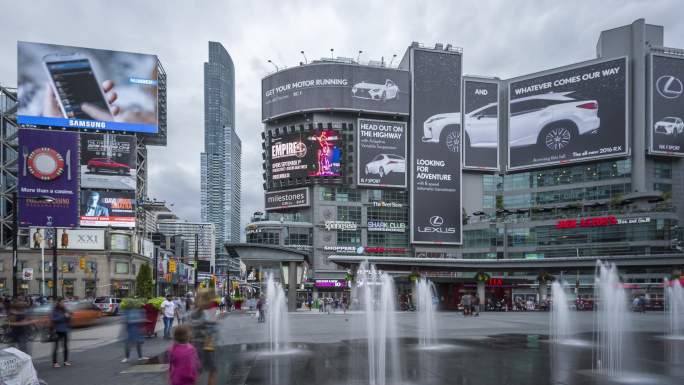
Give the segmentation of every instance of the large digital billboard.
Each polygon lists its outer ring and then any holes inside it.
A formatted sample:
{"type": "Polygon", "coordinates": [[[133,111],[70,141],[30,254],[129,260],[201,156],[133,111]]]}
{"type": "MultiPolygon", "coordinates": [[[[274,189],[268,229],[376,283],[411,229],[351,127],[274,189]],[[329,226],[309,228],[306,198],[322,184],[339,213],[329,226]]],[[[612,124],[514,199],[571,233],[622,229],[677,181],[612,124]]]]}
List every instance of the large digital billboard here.
{"type": "Polygon", "coordinates": [[[334,130],[315,130],[279,135],[271,138],[269,155],[271,180],[291,179],[309,177],[338,177],[342,175],[342,156],[344,140],[342,134],[334,130]]]}
{"type": "Polygon", "coordinates": [[[650,56],[650,110],[649,119],[650,145],[649,152],[653,154],[676,156],[684,156],[684,95],[684,59],[680,57],[675,57],[655,54],[650,56]]]}
{"type": "Polygon", "coordinates": [[[301,188],[277,191],[270,191],[265,193],[265,211],[275,210],[302,207],[306,207],[310,206],[308,188],[306,187],[301,188]]]}
{"type": "Polygon", "coordinates": [[[80,164],[81,188],[136,190],[136,148],[135,137],[112,134],[98,134],[82,133],[81,138],[81,160],[80,164]]]}
{"type": "Polygon", "coordinates": [[[78,137],[76,133],[42,130],[20,129],[18,135],[18,202],[19,224],[23,226],[45,226],[74,227],[78,225],[78,137]]]}
{"type": "Polygon", "coordinates": [[[157,57],[152,55],[28,42],[18,42],[18,107],[17,120],[19,124],[31,126],[50,126],[81,130],[124,131],[154,134],[158,132],[157,112],[157,57]]]}
{"type": "Polygon", "coordinates": [[[288,69],[274,73],[262,80],[262,120],[268,120],[292,113],[316,110],[346,110],[405,115],[409,114],[409,73],[406,71],[381,67],[365,66],[354,64],[332,63],[317,63],[288,69]]]}
{"type": "Polygon", "coordinates": [[[462,244],[461,157],[461,126],[460,109],[462,58],[460,53],[449,51],[442,51],[412,48],[410,54],[412,77],[413,81],[412,85],[411,176],[410,212],[411,242],[417,244],[462,244]]]}
{"type": "Polygon", "coordinates": [[[463,123],[465,140],[463,144],[464,152],[464,161],[463,168],[482,170],[498,170],[499,139],[499,113],[498,82],[494,80],[464,79],[463,90],[463,123]]]}
{"type": "Polygon", "coordinates": [[[536,74],[512,80],[509,85],[509,114],[508,145],[509,169],[521,169],[618,156],[628,155],[628,124],[627,61],[625,57],[578,65],[543,75],[536,74]]]}
{"type": "Polygon", "coordinates": [[[357,184],[361,186],[400,187],[406,187],[407,127],[405,122],[365,119],[358,119],[357,134],[357,184]]]}
{"type": "Polygon", "coordinates": [[[90,190],[81,190],[80,226],[105,227],[119,227],[130,228],[135,227],[136,212],[135,191],[112,191],[90,190]]]}

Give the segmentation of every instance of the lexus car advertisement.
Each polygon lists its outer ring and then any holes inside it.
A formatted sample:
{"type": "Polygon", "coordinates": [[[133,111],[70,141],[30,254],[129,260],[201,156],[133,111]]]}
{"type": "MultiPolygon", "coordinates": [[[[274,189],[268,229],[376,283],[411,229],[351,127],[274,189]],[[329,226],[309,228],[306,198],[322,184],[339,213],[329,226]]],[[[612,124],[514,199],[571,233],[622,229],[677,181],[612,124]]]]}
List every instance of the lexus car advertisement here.
{"type": "Polygon", "coordinates": [[[409,75],[407,71],[386,68],[337,63],[317,63],[284,70],[275,73],[262,80],[262,120],[266,121],[289,113],[313,110],[331,109],[338,110],[361,110],[367,112],[374,112],[409,115],[409,100],[408,95],[409,75]]]}
{"type": "Polygon", "coordinates": [[[583,65],[545,75],[535,75],[511,80],[509,87],[509,169],[519,169],[623,155],[628,154],[627,129],[627,58],[617,58],[583,65]]]}
{"type": "Polygon", "coordinates": [[[464,79],[464,112],[463,116],[464,136],[464,168],[498,170],[498,148],[499,118],[498,85],[496,81],[464,79]]]}
{"type": "Polygon", "coordinates": [[[650,123],[650,152],[656,154],[667,155],[684,156],[684,95],[684,59],[675,57],[660,55],[651,55],[650,98],[651,102],[650,123]]]}
{"type": "Polygon", "coordinates": [[[413,48],[411,52],[411,66],[413,74],[412,97],[413,105],[411,139],[412,146],[411,161],[411,242],[425,244],[462,244],[461,173],[460,112],[461,78],[461,55],[455,52],[428,50],[413,48]]]}
{"type": "Polygon", "coordinates": [[[361,186],[406,187],[406,156],[407,126],[405,122],[364,119],[358,119],[357,150],[358,154],[357,165],[357,184],[361,186]]]}
{"type": "Polygon", "coordinates": [[[309,200],[308,188],[301,188],[278,191],[270,191],[265,193],[265,209],[266,211],[283,209],[301,207],[307,207],[310,205],[309,200]]]}
{"type": "Polygon", "coordinates": [[[158,102],[157,57],[152,55],[18,41],[18,104],[17,121],[21,125],[62,127],[77,130],[124,131],[154,134],[158,132],[157,112],[158,102]]]}
{"type": "Polygon", "coordinates": [[[80,226],[107,227],[118,227],[131,228],[135,227],[136,212],[134,191],[115,191],[93,190],[81,190],[80,226]]]}
{"type": "Polygon", "coordinates": [[[316,130],[286,134],[271,138],[270,151],[270,172],[272,180],[328,176],[337,177],[341,176],[341,168],[343,136],[335,130],[316,130]]]}
{"type": "Polygon", "coordinates": [[[81,138],[81,158],[80,171],[82,188],[93,188],[112,189],[135,190],[136,186],[136,164],[135,137],[131,136],[108,134],[90,134],[82,133],[81,138]]]}

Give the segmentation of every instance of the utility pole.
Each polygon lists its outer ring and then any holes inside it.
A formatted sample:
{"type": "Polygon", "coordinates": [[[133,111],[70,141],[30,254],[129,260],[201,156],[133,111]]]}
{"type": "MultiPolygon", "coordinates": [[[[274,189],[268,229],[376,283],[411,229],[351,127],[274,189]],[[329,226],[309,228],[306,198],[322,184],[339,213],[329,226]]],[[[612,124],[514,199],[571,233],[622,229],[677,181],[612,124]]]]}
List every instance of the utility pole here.
{"type": "Polygon", "coordinates": [[[199,239],[199,228],[198,230],[195,234],[195,251],[194,260],[195,264],[194,279],[195,291],[196,293],[199,287],[198,284],[198,277],[199,257],[198,253],[199,239]]]}
{"type": "Polygon", "coordinates": [[[58,278],[57,271],[58,267],[57,260],[57,227],[53,227],[52,248],[53,253],[52,264],[52,279],[53,283],[52,292],[53,300],[56,301],[58,294],[57,283],[58,285],[57,276],[58,278]]]}
{"type": "Polygon", "coordinates": [[[16,299],[18,292],[17,272],[18,270],[18,200],[17,191],[14,191],[12,195],[12,202],[14,214],[13,226],[12,235],[13,236],[12,243],[13,256],[12,263],[12,294],[16,299]]]}

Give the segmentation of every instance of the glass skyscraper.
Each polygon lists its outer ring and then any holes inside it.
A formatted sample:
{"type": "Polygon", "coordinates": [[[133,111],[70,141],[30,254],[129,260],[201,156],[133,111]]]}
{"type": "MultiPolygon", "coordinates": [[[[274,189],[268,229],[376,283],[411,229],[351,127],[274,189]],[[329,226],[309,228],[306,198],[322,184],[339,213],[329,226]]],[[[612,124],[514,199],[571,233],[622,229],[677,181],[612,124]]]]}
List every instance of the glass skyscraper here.
{"type": "Polygon", "coordinates": [[[223,46],[217,42],[209,42],[209,61],[204,63],[204,112],[205,142],[204,151],[201,155],[201,221],[215,224],[216,232],[217,264],[220,271],[223,264],[221,256],[226,254],[222,247],[225,242],[239,242],[240,238],[241,151],[241,141],[235,131],[235,73],[233,61],[223,46]]]}

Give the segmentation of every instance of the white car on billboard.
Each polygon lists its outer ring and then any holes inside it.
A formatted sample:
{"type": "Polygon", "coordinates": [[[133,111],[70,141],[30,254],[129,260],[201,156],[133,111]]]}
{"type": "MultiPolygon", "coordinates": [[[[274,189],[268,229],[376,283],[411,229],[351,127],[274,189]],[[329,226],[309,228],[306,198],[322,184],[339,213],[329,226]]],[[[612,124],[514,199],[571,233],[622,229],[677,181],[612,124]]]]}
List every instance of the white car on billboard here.
{"type": "Polygon", "coordinates": [[[655,123],[654,128],[654,132],[660,134],[676,136],[680,135],[684,133],[684,122],[681,118],[677,117],[666,117],[655,123]]]}
{"type": "Polygon", "coordinates": [[[392,154],[379,154],[365,165],[365,174],[378,174],[381,178],[392,172],[401,173],[405,173],[406,167],[405,157],[392,154]]]}
{"type": "MultiPolygon", "coordinates": [[[[552,150],[562,150],[580,135],[588,133],[594,133],[598,130],[600,123],[598,116],[598,103],[594,100],[578,100],[568,96],[571,92],[550,93],[515,99],[510,104],[509,141],[511,147],[538,144],[552,150]]],[[[481,148],[497,148],[497,103],[492,103],[471,112],[465,116],[465,124],[466,146],[481,148]]],[[[460,113],[445,113],[431,116],[424,122],[422,142],[443,143],[451,152],[458,152],[460,147],[460,113]]]]}
{"type": "Polygon", "coordinates": [[[383,101],[394,99],[398,99],[399,95],[399,88],[391,79],[387,79],[384,84],[370,83],[364,82],[356,83],[352,88],[353,97],[383,101]]]}

